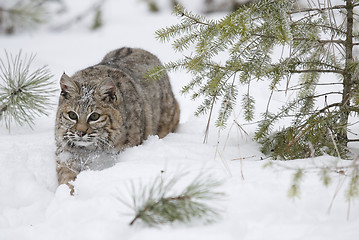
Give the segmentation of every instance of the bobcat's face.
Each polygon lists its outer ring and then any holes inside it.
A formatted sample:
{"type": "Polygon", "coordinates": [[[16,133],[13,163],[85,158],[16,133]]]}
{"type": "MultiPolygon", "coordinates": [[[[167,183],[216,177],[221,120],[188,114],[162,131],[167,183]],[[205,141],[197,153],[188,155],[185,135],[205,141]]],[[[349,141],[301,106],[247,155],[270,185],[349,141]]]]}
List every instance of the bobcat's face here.
{"type": "Polygon", "coordinates": [[[109,115],[103,113],[98,109],[95,111],[88,109],[84,111],[77,107],[68,107],[65,112],[62,113],[62,124],[65,130],[63,135],[63,139],[71,146],[83,147],[90,148],[95,148],[98,146],[107,145],[110,143],[109,138],[109,133],[107,129],[110,123],[109,119],[109,115]]]}
{"type": "Polygon", "coordinates": [[[81,85],[63,76],[63,83],[61,96],[58,110],[57,119],[58,134],[57,138],[71,147],[84,148],[89,150],[106,149],[113,147],[113,136],[116,131],[116,126],[115,122],[118,124],[121,119],[118,114],[111,105],[113,99],[116,99],[115,90],[108,87],[115,87],[112,82],[105,83],[105,90],[103,85],[99,84],[95,86],[89,84],[85,85],[81,85]],[[114,94],[112,96],[108,94],[114,94]]]}

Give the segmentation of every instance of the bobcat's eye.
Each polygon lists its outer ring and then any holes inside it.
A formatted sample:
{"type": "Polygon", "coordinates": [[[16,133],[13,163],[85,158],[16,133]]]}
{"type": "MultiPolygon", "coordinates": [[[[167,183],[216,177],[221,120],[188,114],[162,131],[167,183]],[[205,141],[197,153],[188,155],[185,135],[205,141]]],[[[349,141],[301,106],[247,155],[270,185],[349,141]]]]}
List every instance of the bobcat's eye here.
{"type": "Polygon", "coordinates": [[[70,112],[69,110],[68,115],[71,120],[77,120],[78,118],[77,114],[75,112],[71,111],[70,112]]]}
{"type": "Polygon", "coordinates": [[[88,121],[96,121],[100,118],[100,114],[95,112],[93,113],[89,116],[88,121]]]}

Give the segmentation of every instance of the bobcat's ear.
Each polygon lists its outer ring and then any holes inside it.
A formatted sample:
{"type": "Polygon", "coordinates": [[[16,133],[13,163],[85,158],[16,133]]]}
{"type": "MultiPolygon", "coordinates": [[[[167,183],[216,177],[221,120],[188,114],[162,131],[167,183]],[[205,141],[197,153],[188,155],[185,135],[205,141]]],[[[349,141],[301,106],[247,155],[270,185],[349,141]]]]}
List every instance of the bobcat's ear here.
{"type": "Polygon", "coordinates": [[[102,100],[117,100],[116,91],[116,86],[114,82],[113,82],[111,78],[107,78],[101,82],[98,89],[98,94],[101,96],[102,100]]]}
{"type": "Polygon", "coordinates": [[[70,92],[74,93],[78,91],[78,87],[76,83],[67,75],[64,72],[60,79],[61,95],[62,95],[66,97],[70,92]]]}

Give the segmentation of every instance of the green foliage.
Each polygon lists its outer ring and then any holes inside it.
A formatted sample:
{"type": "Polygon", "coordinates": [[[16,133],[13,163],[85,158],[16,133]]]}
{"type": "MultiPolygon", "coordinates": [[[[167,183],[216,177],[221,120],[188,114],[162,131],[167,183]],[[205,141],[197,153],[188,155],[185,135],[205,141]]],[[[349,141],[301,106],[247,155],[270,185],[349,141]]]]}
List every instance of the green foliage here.
{"type": "MultiPolygon", "coordinates": [[[[217,126],[224,127],[228,118],[236,104],[238,89],[237,76],[240,80],[240,84],[248,84],[254,79],[263,79],[271,65],[270,56],[274,46],[289,39],[288,24],[285,20],[286,11],[291,4],[286,1],[279,1],[279,4],[273,4],[273,1],[260,1],[250,7],[244,6],[235,12],[217,21],[209,20],[204,17],[187,11],[182,6],[177,5],[174,12],[181,19],[181,23],[156,31],[157,38],[161,41],[168,41],[175,38],[172,45],[175,51],[182,52],[194,48],[190,55],[185,55],[184,59],[166,64],[163,69],[170,70],[184,69],[194,75],[193,80],[181,89],[184,94],[192,92],[192,100],[204,95],[205,99],[196,112],[197,115],[207,113],[213,104],[219,101],[221,106],[217,120],[217,126]],[[216,57],[224,53],[229,56],[225,63],[214,61],[216,57]],[[259,19],[261,18],[281,22],[275,30],[272,25],[259,19]],[[264,34],[271,34],[275,32],[278,38],[269,38],[264,41],[260,38],[264,34]]],[[[246,119],[253,119],[254,98],[247,96],[242,99],[246,112],[246,119]]]]}
{"type": "Polygon", "coordinates": [[[6,60],[0,59],[0,121],[5,123],[5,125],[9,130],[12,123],[15,123],[19,125],[27,124],[32,126],[36,117],[43,115],[47,115],[47,111],[51,106],[51,97],[55,90],[51,81],[52,75],[47,67],[45,66],[32,71],[31,66],[34,60],[35,56],[33,55],[22,57],[21,50],[16,56],[6,53],[6,60]]]}
{"type": "Polygon", "coordinates": [[[102,10],[100,6],[95,10],[95,14],[93,22],[91,29],[94,30],[101,28],[103,25],[103,23],[102,10]]]}
{"type": "Polygon", "coordinates": [[[150,12],[154,12],[155,13],[160,11],[160,10],[156,1],[154,0],[141,0],[147,3],[148,5],[149,10],[150,12]]]}
{"type": "Polygon", "coordinates": [[[334,133],[339,131],[342,127],[338,122],[338,118],[337,114],[329,113],[324,114],[313,114],[299,122],[295,123],[291,126],[267,135],[266,137],[261,136],[258,141],[262,144],[261,150],[266,154],[271,155],[275,159],[282,159],[287,160],[291,159],[306,158],[326,154],[334,156],[337,156],[339,151],[339,157],[346,157],[348,153],[347,148],[341,145],[337,145],[337,139],[334,139],[334,133]]]}
{"type": "MultiPolygon", "coordinates": [[[[103,10],[106,0],[98,0],[96,1],[89,1],[93,3],[84,4],[82,10],[76,14],[68,17],[64,20],[60,22],[58,21],[50,26],[51,30],[62,31],[71,27],[75,25],[79,25],[81,22],[87,28],[94,31],[100,28],[104,25],[103,10]]],[[[65,1],[61,0],[19,0],[17,1],[32,2],[41,2],[34,6],[40,9],[43,9],[48,12],[46,20],[53,16],[49,15],[61,15],[67,12],[70,6],[65,1]]]]}
{"type": "MultiPolygon", "coordinates": [[[[164,71],[185,70],[193,76],[192,80],[182,88],[182,94],[190,94],[192,99],[203,98],[195,114],[212,114],[213,105],[218,104],[220,107],[216,123],[217,127],[225,127],[233,109],[243,107],[243,116],[246,121],[252,121],[254,117],[255,96],[249,94],[251,81],[262,81],[271,93],[282,91],[291,96],[290,100],[281,107],[277,113],[273,113],[267,108],[255,134],[255,140],[263,144],[262,150],[276,158],[285,159],[301,158],[323,154],[339,155],[343,157],[349,156],[346,147],[348,140],[348,118],[351,112],[358,113],[359,89],[355,80],[359,75],[358,61],[352,57],[353,47],[358,36],[352,33],[353,25],[350,20],[353,16],[353,9],[359,6],[358,2],[346,1],[344,5],[337,5],[332,8],[319,1],[311,6],[299,8],[296,0],[260,0],[240,6],[238,10],[218,20],[212,20],[188,11],[178,4],[173,13],[180,18],[180,23],[156,31],[157,38],[163,42],[172,42],[173,49],[183,55],[182,59],[167,63],[164,67],[155,69],[149,73],[149,77],[156,78],[164,71]],[[343,90],[330,91],[319,94],[317,92],[318,86],[322,85],[322,73],[336,75],[338,82],[325,82],[327,86],[342,83],[343,90]],[[283,118],[292,118],[292,124],[274,132],[276,126],[283,118]],[[327,99],[334,95],[340,96],[340,101],[327,103],[327,99]],[[282,49],[282,56],[274,58],[273,51],[282,49]],[[248,88],[247,93],[239,100],[238,93],[248,88]],[[325,102],[324,107],[319,108],[317,103],[319,99],[325,102]],[[293,75],[300,75],[293,85],[293,75]],[[351,99],[355,95],[353,106],[351,99]]],[[[271,97],[268,102],[269,107],[271,102],[271,97]]]]}
{"type": "Polygon", "coordinates": [[[300,197],[300,182],[302,181],[304,174],[302,169],[298,169],[294,175],[293,174],[293,178],[291,186],[288,192],[288,196],[291,198],[300,197]]]}
{"type": "Polygon", "coordinates": [[[359,196],[359,166],[355,163],[359,160],[357,158],[356,160],[352,165],[352,170],[349,175],[350,176],[350,180],[349,185],[346,192],[346,197],[348,201],[350,201],[355,198],[358,198],[359,196]]]}
{"type": "Polygon", "coordinates": [[[323,185],[327,187],[328,186],[331,184],[332,180],[329,174],[330,173],[330,169],[327,167],[323,167],[320,171],[320,180],[322,181],[323,185]]]}
{"type": "Polygon", "coordinates": [[[349,203],[355,199],[359,197],[359,165],[358,163],[359,159],[358,157],[352,161],[348,161],[344,162],[339,158],[327,157],[328,159],[321,163],[317,162],[315,158],[312,159],[312,165],[308,165],[304,168],[292,167],[282,164],[277,161],[269,161],[262,166],[266,168],[270,167],[272,168],[277,167],[294,172],[292,175],[292,180],[289,188],[287,193],[289,198],[301,198],[301,186],[305,176],[309,172],[317,172],[320,180],[325,187],[327,187],[334,182],[338,183],[334,194],[333,195],[333,202],[335,197],[342,189],[346,198],[349,203]]]}
{"type": "Polygon", "coordinates": [[[254,118],[254,114],[253,110],[255,106],[254,107],[255,102],[254,98],[247,93],[247,94],[244,95],[242,101],[242,106],[244,110],[244,119],[247,121],[252,121],[254,118]]]}
{"type": "Polygon", "coordinates": [[[201,173],[181,191],[177,190],[179,181],[187,177],[188,173],[182,173],[167,179],[162,179],[162,175],[156,178],[146,186],[141,185],[137,186],[132,182],[131,187],[132,204],[122,199],[118,199],[133,210],[135,216],[129,225],[133,225],[136,221],[140,220],[145,224],[149,226],[155,226],[161,224],[171,223],[175,221],[185,223],[191,222],[194,219],[198,219],[207,223],[215,221],[219,216],[219,209],[213,207],[209,202],[216,201],[224,197],[224,193],[215,190],[223,183],[209,175],[201,173]]]}

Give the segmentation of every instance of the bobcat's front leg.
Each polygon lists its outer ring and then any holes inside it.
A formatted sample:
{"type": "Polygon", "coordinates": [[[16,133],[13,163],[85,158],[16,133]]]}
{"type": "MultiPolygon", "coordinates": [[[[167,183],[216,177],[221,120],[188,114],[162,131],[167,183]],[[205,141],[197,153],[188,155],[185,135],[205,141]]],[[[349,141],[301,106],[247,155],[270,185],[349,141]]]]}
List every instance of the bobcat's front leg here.
{"type": "Polygon", "coordinates": [[[58,183],[59,185],[64,184],[66,184],[70,189],[71,190],[70,193],[72,196],[74,193],[74,186],[68,182],[75,180],[79,172],[72,168],[71,167],[70,165],[64,162],[62,162],[58,160],[57,162],[57,166],[56,171],[57,169],[57,175],[58,183]]]}

